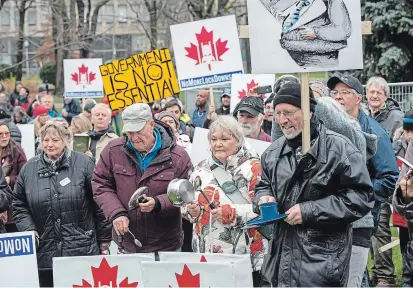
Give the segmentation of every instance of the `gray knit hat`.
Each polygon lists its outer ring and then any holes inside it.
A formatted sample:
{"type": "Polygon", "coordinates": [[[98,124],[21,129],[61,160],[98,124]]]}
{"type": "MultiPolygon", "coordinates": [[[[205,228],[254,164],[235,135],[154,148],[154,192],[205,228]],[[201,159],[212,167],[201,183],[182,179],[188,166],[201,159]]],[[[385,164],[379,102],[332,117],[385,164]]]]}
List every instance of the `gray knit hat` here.
{"type": "Polygon", "coordinates": [[[165,110],[155,115],[156,119],[160,121],[163,119],[161,118],[167,117],[171,117],[175,122],[178,128],[179,126],[179,122],[176,117],[172,112],[165,110]]]}

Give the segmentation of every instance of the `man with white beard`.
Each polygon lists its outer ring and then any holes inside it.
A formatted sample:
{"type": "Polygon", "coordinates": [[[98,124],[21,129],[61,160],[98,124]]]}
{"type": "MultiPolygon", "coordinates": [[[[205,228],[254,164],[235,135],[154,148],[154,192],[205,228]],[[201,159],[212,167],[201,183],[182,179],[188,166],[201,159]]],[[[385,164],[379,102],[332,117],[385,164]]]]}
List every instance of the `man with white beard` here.
{"type": "Polygon", "coordinates": [[[261,126],[264,119],[264,103],[262,98],[254,96],[249,96],[243,98],[239,104],[236,115],[237,115],[237,119],[243,131],[245,137],[259,140],[267,142],[271,142],[271,137],[265,133],[261,126]]]}

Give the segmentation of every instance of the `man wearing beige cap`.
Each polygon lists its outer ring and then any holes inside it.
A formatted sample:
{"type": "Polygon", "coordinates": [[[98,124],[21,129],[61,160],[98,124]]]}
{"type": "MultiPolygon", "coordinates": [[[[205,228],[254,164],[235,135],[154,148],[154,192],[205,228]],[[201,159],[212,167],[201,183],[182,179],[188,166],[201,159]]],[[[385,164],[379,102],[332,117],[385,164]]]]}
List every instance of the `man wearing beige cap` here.
{"type": "Polygon", "coordinates": [[[113,240],[128,253],[156,252],[161,251],[175,251],[181,248],[183,241],[182,223],[180,209],[171,204],[166,193],[168,185],[172,179],[187,179],[192,166],[189,156],[182,147],[176,145],[173,132],[169,126],[157,120],[153,119],[150,107],[146,104],[140,103],[128,107],[122,112],[124,138],[119,138],[111,141],[101,153],[100,160],[95,168],[92,182],[95,201],[103,211],[107,219],[113,223],[113,240]],[[128,210],[128,202],[135,191],[144,186],[148,188],[143,196],[143,200],[136,209],[128,210]],[[134,236],[138,240],[134,242],[134,236]]]}

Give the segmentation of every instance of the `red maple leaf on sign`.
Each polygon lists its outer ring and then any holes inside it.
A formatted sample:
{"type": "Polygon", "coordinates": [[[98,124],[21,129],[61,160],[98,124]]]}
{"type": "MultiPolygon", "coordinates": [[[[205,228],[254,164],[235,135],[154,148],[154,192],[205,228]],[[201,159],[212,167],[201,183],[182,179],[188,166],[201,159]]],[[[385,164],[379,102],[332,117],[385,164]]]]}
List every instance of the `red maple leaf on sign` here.
{"type": "Polygon", "coordinates": [[[200,287],[200,274],[197,274],[193,275],[192,273],[186,264],[185,263],[184,268],[182,274],[180,275],[177,273],[175,273],[176,279],[177,279],[178,287],[182,288],[196,287],[200,287]]]}
{"type": "Polygon", "coordinates": [[[220,57],[230,49],[226,47],[228,40],[222,41],[220,37],[217,41],[214,41],[213,31],[208,32],[204,26],[203,26],[200,33],[196,33],[197,45],[190,42],[190,47],[184,47],[187,52],[187,57],[192,59],[196,61],[196,65],[203,64],[207,64],[210,71],[212,62],[223,61],[220,57]]]}
{"type": "Polygon", "coordinates": [[[78,73],[74,72],[76,73],[71,74],[72,78],[71,78],[75,83],[76,81],[76,85],[82,84],[84,89],[85,87],[85,85],[91,84],[92,81],[96,79],[96,73],[90,72],[88,73],[89,68],[88,69],[83,63],[81,67],[78,67],[78,73]]]}
{"type": "Polygon", "coordinates": [[[247,96],[247,92],[251,89],[259,85],[258,81],[257,84],[254,79],[249,83],[247,83],[247,90],[243,89],[240,91],[238,91],[238,98],[241,99],[247,96]]]}
{"type": "Polygon", "coordinates": [[[92,276],[93,276],[94,285],[92,286],[89,282],[82,278],[82,285],[73,285],[73,288],[79,288],[100,287],[105,286],[112,287],[131,287],[135,288],[138,287],[138,282],[131,282],[130,284],[127,277],[120,282],[119,286],[117,284],[118,266],[110,267],[106,259],[103,258],[98,268],[94,267],[91,267],[92,276]]]}
{"type": "Polygon", "coordinates": [[[204,255],[202,255],[200,262],[202,263],[203,262],[207,262],[207,261],[204,255]]]}

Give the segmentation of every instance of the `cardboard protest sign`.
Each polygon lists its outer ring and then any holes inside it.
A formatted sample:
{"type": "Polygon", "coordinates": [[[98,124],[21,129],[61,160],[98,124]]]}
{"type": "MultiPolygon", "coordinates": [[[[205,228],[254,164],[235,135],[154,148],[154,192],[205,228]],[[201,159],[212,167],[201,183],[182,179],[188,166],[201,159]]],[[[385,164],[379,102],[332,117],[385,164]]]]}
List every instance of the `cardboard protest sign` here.
{"type": "Polygon", "coordinates": [[[0,266],[1,268],[0,287],[39,287],[38,270],[36,254],[35,241],[34,232],[18,232],[12,233],[0,234],[0,266]],[[24,277],[21,276],[23,272],[24,277]]]}
{"type": "Polygon", "coordinates": [[[360,0],[351,0],[329,1],[320,0],[304,1],[281,1],[257,0],[247,0],[249,27],[249,33],[251,52],[252,73],[276,73],[309,72],[363,69],[363,57],[360,0]]]}
{"type": "Polygon", "coordinates": [[[108,98],[110,106],[113,111],[121,110],[135,103],[144,103],[153,102],[171,96],[180,92],[170,53],[167,48],[163,48],[143,53],[109,63],[100,66],[100,71],[104,87],[105,94],[108,98]]]}
{"type": "Polygon", "coordinates": [[[231,82],[232,74],[243,74],[243,66],[237,28],[236,20],[234,15],[221,17],[179,24],[170,26],[171,34],[180,86],[181,90],[188,90],[201,87],[209,87],[231,82]]]}
{"type": "MultiPolygon", "coordinates": [[[[209,158],[211,155],[208,138],[208,134],[209,130],[207,129],[196,127],[193,140],[192,147],[196,147],[196,149],[192,148],[189,156],[194,166],[198,165],[198,163],[204,160],[209,158]]],[[[245,142],[247,147],[249,147],[253,149],[261,156],[266,149],[271,145],[271,143],[249,138],[245,138],[245,142]]]]}
{"type": "MultiPolygon", "coordinates": [[[[243,98],[247,96],[249,90],[257,86],[271,86],[271,91],[275,82],[275,75],[271,74],[256,74],[258,75],[250,74],[243,74],[241,75],[234,75],[232,79],[231,88],[231,99],[230,112],[232,113],[237,105],[241,100],[243,98]]],[[[268,94],[264,94],[264,99],[267,99],[271,93],[266,93],[268,94]]]]}
{"type": "Polygon", "coordinates": [[[65,97],[70,98],[103,98],[103,85],[101,77],[99,77],[99,66],[103,63],[101,58],[92,58],[90,59],[64,59],[64,77],[65,93],[65,97]]]}
{"type": "Polygon", "coordinates": [[[144,287],[173,287],[171,288],[181,287],[236,287],[235,272],[235,266],[230,263],[223,264],[211,263],[188,263],[184,261],[178,262],[143,262],[141,263],[144,287]]]}
{"type": "Polygon", "coordinates": [[[34,128],[34,124],[17,124],[22,136],[21,146],[23,149],[25,153],[27,159],[32,159],[35,155],[35,139],[34,128]]]}
{"type": "Polygon", "coordinates": [[[64,257],[59,257],[53,258],[53,275],[54,287],[142,287],[143,278],[141,268],[141,261],[154,261],[154,253],[149,254],[141,253],[140,254],[101,256],[64,257]]]}
{"type": "Polygon", "coordinates": [[[159,252],[160,261],[174,262],[197,263],[201,262],[222,264],[233,265],[235,266],[236,287],[253,287],[252,271],[251,258],[249,254],[241,255],[230,254],[212,253],[207,253],[203,254],[199,253],[169,252],[159,252]]]}

